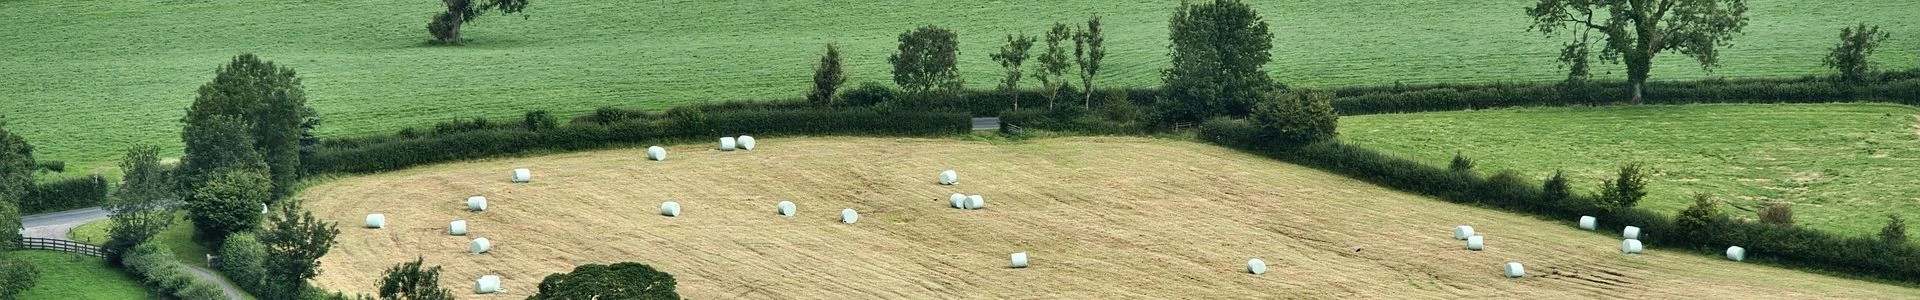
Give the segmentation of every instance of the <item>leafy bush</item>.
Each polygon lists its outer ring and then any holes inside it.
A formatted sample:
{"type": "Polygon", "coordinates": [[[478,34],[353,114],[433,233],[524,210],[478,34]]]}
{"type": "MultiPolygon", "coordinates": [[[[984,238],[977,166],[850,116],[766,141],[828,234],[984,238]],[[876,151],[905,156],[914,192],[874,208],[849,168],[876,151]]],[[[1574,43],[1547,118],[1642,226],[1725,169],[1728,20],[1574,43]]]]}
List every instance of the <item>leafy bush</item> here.
{"type": "Polygon", "coordinates": [[[861,85],[853,89],[842,94],[841,97],[848,105],[865,107],[885,103],[891,103],[896,101],[899,97],[898,93],[884,85],[873,82],[863,82],[861,85]]]}
{"type": "Polygon", "coordinates": [[[26,198],[22,199],[19,204],[19,208],[23,214],[30,214],[104,205],[107,201],[109,188],[107,181],[101,175],[91,175],[86,177],[61,180],[37,185],[30,190],[26,198]]]}
{"type": "Polygon", "coordinates": [[[1456,155],[1451,160],[1448,167],[1448,170],[1454,172],[1468,172],[1472,170],[1474,166],[1473,161],[1469,158],[1465,157],[1462,153],[1456,151],[1456,155]]]}
{"type": "Polygon", "coordinates": [[[136,246],[123,256],[122,263],[126,269],[155,291],[181,299],[198,300],[224,299],[226,297],[211,283],[202,281],[188,273],[172,255],[170,251],[162,244],[149,242],[136,246]]]}
{"type": "Polygon", "coordinates": [[[1596,204],[1602,211],[1613,211],[1635,207],[1638,201],[1645,197],[1647,193],[1645,176],[1642,172],[1639,163],[1628,163],[1620,166],[1617,178],[1605,181],[1600,188],[1602,193],[1596,197],[1596,204]]]}
{"type": "Polygon", "coordinates": [[[623,262],[610,265],[590,264],[577,267],[570,273],[554,273],[544,278],[538,285],[538,292],[527,300],[652,299],[680,299],[676,291],[676,281],[670,274],[656,270],[644,264],[632,262],[623,262]]]}
{"type": "Polygon", "coordinates": [[[37,283],[40,271],[31,263],[17,259],[0,259],[0,299],[15,299],[19,295],[33,288],[37,283]]]}
{"type": "Polygon", "coordinates": [[[1543,193],[1543,201],[1550,203],[1556,203],[1564,201],[1572,197],[1571,186],[1568,179],[1564,176],[1563,171],[1556,170],[1553,176],[1544,182],[1542,187],[1543,193]]]}
{"type": "Polygon", "coordinates": [[[1763,205],[1758,212],[1759,221],[1766,224],[1785,225],[1791,225],[1794,223],[1793,218],[1793,212],[1789,204],[1785,202],[1773,201],[1763,205]]]}
{"type": "Polygon", "coordinates": [[[239,287],[245,290],[257,292],[262,290],[265,271],[263,263],[266,258],[266,248],[253,233],[237,233],[228,237],[218,252],[219,262],[218,269],[239,287]]]}
{"type": "Polygon", "coordinates": [[[414,261],[398,264],[386,271],[384,277],[379,281],[379,298],[389,300],[449,300],[454,299],[452,291],[441,287],[438,284],[441,267],[435,266],[431,268],[423,269],[423,258],[418,258],[414,261]]]}
{"type": "Polygon", "coordinates": [[[1896,215],[1888,215],[1889,221],[1887,225],[1882,230],[1878,235],[1880,239],[1890,244],[1904,244],[1908,239],[1905,228],[1904,219],[1896,215]]]}
{"type": "Polygon", "coordinates": [[[1688,235],[1698,238],[1707,238],[1712,235],[1711,224],[1724,221],[1725,217],[1719,209],[1719,201],[1704,193],[1693,195],[1694,204],[1683,210],[1676,217],[1675,224],[1688,235]]]}
{"type": "Polygon", "coordinates": [[[522,124],[523,129],[531,131],[537,131],[553,129],[558,127],[558,123],[557,119],[545,110],[533,110],[524,114],[522,124]]]}
{"type": "Polygon", "coordinates": [[[1303,145],[1334,138],[1337,134],[1338,115],[1328,102],[1330,97],[1323,93],[1303,89],[1267,97],[1254,107],[1250,119],[1270,133],[1272,138],[1289,143],[1303,145]]]}

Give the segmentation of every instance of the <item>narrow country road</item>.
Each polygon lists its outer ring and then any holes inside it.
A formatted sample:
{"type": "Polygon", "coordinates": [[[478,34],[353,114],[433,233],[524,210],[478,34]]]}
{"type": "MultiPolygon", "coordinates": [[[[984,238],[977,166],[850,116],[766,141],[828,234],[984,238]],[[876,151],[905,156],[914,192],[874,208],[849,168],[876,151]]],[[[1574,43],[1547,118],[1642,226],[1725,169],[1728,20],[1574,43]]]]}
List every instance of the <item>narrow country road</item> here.
{"type": "MultiPolygon", "coordinates": [[[[92,207],[65,211],[25,216],[21,219],[23,236],[27,237],[57,239],[66,240],[70,231],[76,227],[89,222],[108,218],[110,212],[100,207],[92,207]]],[[[186,269],[194,276],[215,284],[220,287],[227,298],[234,300],[245,300],[246,298],[234,284],[212,271],[183,262],[179,262],[182,267],[186,269]]],[[[85,242],[97,242],[95,241],[81,241],[85,242]]]]}

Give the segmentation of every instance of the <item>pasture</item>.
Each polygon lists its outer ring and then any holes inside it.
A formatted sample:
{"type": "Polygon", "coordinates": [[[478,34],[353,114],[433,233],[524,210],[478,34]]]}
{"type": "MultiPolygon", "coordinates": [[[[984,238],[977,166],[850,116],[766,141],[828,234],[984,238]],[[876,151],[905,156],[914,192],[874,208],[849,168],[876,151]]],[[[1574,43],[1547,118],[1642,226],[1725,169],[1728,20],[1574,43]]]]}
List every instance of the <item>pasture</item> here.
{"type": "MultiPolygon", "coordinates": [[[[66,160],[75,170],[112,172],[113,158],[134,143],[162,144],[166,156],[178,156],[180,119],[198,86],[210,80],[214,69],[236,54],[250,52],[301,72],[312,106],[327,119],[317,132],[325,137],[380,133],[462,117],[485,116],[504,121],[530,109],[546,109],[567,117],[605,106],[653,109],[710,101],[800,98],[807,90],[810,71],[827,42],[841,44],[853,82],[891,82],[886,57],[894,51],[898,33],[927,23],[950,27],[960,36],[960,73],[973,89],[990,89],[1003,70],[987,59],[1009,33],[1041,34],[1054,21],[1078,25],[1095,12],[1105,17],[1108,53],[1099,86],[1158,86],[1160,70],[1167,67],[1167,21],[1176,1],[867,1],[841,2],[749,1],[625,1],[535,0],[525,16],[489,16],[470,24],[464,32],[473,42],[465,47],[428,47],[424,27],[439,1],[261,1],[241,3],[210,1],[81,1],[19,0],[0,13],[0,70],[0,111],[10,126],[37,146],[40,160],[66,160]]],[[[1563,40],[1525,31],[1527,0],[1399,1],[1253,1],[1274,30],[1273,63],[1267,67],[1278,81],[1296,85],[1337,86],[1441,82],[1550,81],[1562,78],[1553,61],[1563,40]]],[[[1712,76],[1741,77],[1824,75],[1819,62],[1843,27],[1865,20],[1896,34],[1876,57],[1887,67],[1908,68],[1918,64],[1920,22],[1909,17],[1916,7],[1906,0],[1866,0],[1841,3],[1760,1],[1752,3],[1752,22],[1712,76]]],[[[1666,53],[1656,63],[1655,80],[1690,80],[1709,76],[1678,53],[1666,53]]],[[[1623,77],[1620,65],[1597,68],[1596,77],[1623,77]]]]}
{"type": "Polygon", "coordinates": [[[7,258],[20,260],[33,265],[40,272],[35,287],[19,295],[19,299],[119,300],[128,299],[148,299],[152,297],[136,278],[110,266],[101,258],[88,256],[76,256],[62,252],[35,250],[18,250],[6,252],[7,258]]]}
{"type": "Polygon", "coordinates": [[[1076,137],[1013,142],[841,137],[764,139],[755,151],[718,152],[705,145],[671,146],[667,162],[647,161],[641,148],[452,163],[339,179],[307,188],[298,197],[320,217],[343,225],[338,244],[321,260],[326,271],[314,281],[321,287],[351,293],[374,291],[382,269],[418,257],[446,268],[440,283],[468,299],[524,299],[544,276],[582,264],[641,261],[674,275],[681,295],[695,299],[1010,298],[1460,298],[1492,295],[1523,298],[1904,298],[1920,296],[1913,289],[1659,250],[1636,256],[1620,255],[1618,233],[1580,231],[1568,222],[1458,205],[1384,189],[1343,177],[1214,146],[1158,138],[1076,137]],[[1461,223],[1475,226],[1489,240],[1486,251],[1467,251],[1448,232],[1461,223]],[[947,209],[946,195],[956,192],[986,196],[984,210],[947,209]],[[504,293],[469,295],[473,279],[489,273],[503,277],[504,293]],[[465,251],[472,236],[494,240],[493,252],[473,256],[465,251]],[[1529,277],[1510,279],[1500,276],[1501,263],[1525,262],[1529,277]],[[508,169],[531,168],[533,183],[508,184],[508,169]],[[1031,268],[1007,269],[1008,253],[1029,252],[1031,268]],[[1248,258],[1265,259],[1270,271],[1257,277],[1243,272],[1248,258]],[[359,228],[366,213],[385,213],[385,229],[359,228]],[[774,212],[780,200],[798,202],[798,216],[784,219],[774,212]],[[466,196],[487,195],[488,211],[466,212],[466,196]],[[841,207],[860,210],[860,222],[849,226],[835,220],[841,207]],[[959,171],[959,185],[936,185],[936,174],[945,168],[959,171]],[[677,201],[685,211],[677,218],[658,215],[661,201],[677,201]],[[447,236],[447,221],[467,220],[469,236],[447,236]]]}
{"type": "Polygon", "coordinates": [[[1812,105],[1707,105],[1532,108],[1342,117],[1340,139],[1445,167],[1456,152],[1473,159],[1480,174],[1511,170],[1540,181],[1563,169],[1579,192],[1596,192],[1601,181],[1614,178],[1619,164],[1636,160],[1651,169],[1650,194],[1639,205],[1670,214],[1690,205],[1693,193],[1710,193],[1733,205],[1727,212],[1737,217],[1757,219],[1756,211],[1765,200],[1791,202],[1796,224],[1832,231],[1863,235],[1877,234],[1886,221],[1885,214],[1898,214],[1909,220],[1920,218],[1920,198],[1910,187],[1920,186],[1920,170],[1911,167],[1920,162],[1920,110],[1907,106],[1884,104],[1820,104],[1812,105]]]}

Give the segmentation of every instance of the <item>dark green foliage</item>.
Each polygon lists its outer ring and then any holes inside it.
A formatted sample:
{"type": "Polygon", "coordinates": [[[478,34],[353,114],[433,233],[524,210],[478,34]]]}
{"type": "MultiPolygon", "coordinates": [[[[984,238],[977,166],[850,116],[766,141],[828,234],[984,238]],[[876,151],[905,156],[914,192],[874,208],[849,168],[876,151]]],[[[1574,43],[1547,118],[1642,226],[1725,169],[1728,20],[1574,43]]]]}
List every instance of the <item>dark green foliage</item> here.
{"type": "Polygon", "coordinates": [[[1711,230],[1715,223],[1726,221],[1725,214],[1719,210],[1719,201],[1704,193],[1694,194],[1694,204],[1682,210],[1675,218],[1674,224],[1686,235],[1696,238],[1710,238],[1715,233],[1711,230]]]}
{"type": "Polygon", "coordinates": [[[627,114],[623,111],[617,108],[609,107],[603,107],[595,110],[592,115],[593,119],[591,121],[592,123],[600,125],[607,125],[627,119],[627,114]]]}
{"type": "Polygon", "coordinates": [[[219,271],[240,288],[255,293],[265,292],[262,285],[266,270],[264,264],[266,257],[265,247],[253,233],[237,233],[228,237],[218,251],[219,271]]]}
{"type": "Polygon", "coordinates": [[[1569,181],[1560,170],[1556,170],[1553,176],[1546,180],[1542,186],[1543,196],[1542,201],[1546,203],[1561,203],[1573,197],[1571,186],[1569,181]]]}
{"type": "Polygon", "coordinates": [[[138,245],[129,250],[123,255],[121,263],[127,271],[158,293],[168,295],[180,299],[203,300],[224,298],[217,286],[194,277],[172,256],[171,252],[163,244],[150,242],[138,245]],[[210,295],[219,295],[212,298],[205,298],[210,295]]]}
{"type": "Polygon", "coordinates": [[[1881,240],[1890,244],[1906,244],[1908,237],[1906,233],[1906,227],[1902,218],[1896,215],[1888,215],[1889,221],[1887,225],[1882,230],[1878,235],[1881,240]]]}
{"type": "Polygon", "coordinates": [[[46,161],[38,163],[40,169],[48,171],[57,173],[64,172],[66,167],[65,163],[62,161],[46,161]]]}
{"type": "Polygon", "coordinates": [[[1275,84],[1263,68],[1269,62],[1273,36],[1267,23],[1248,5],[1238,0],[1215,0],[1192,4],[1183,3],[1173,15],[1169,26],[1172,45],[1171,67],[1163,72],[1163,97],[1156,106],[1163,120],[1169,122],[1184,122],[1199,121],[1217,115],[1246,116],[1256,102],[1273,90],[1275,84]]]}
{"type": "Polygon", "coordinates": [[[105,178],[99,175],[90,175],[85,177],[60,180],[36,185],[26,198],[18,205],[22,214],[31,214],[97,206],[107,204],[109,187],[105,178]]]}
{"type": "Polygon", "coordinates": [[[1028,109],[1017,111],[1005,111],[997,114],[1002,123],[1015,125],[1025,130],[1045,130],[1071,132],[1086,134],[1128,135],[1150,134],[1154,129],[1144,122],[1136,120],[1115,120],[1107,118],[1104,113],[1096,114],[1080,107],[1068,105],[1049,110],[1045,109],[1028,109]]]}
{"type": "Polygon", "coordinates": [[[20,205],[34,187],[33,175],[37,168],[33,156],[33,147],[18,135],[12,133],[5,128],[6,123],[4,118],[0,118],[0,249],[11,248],[12,241],[16,240],[20,229],[20,205]]]}
{"type": "Polygon", "coordinates": [[[1013,109],[1018,110],[1019,106],[1018,98],[1019,94],[1018,84],[1023,74],[1022,65],[1029,56],[1028,53],[1034,41],[1032,37],[1021,35],[1017,37],[1013,35],[1007,35],[1007,44],[1001,47],[1000,51],[989,55],[991,59],[998,63],[1007,70],[1006,76],[1001,83],[1001,89],[1007,92],[1013,99],[1013,109]]]}
{"type": "MultiPolygon", "coordinates": [[[[1745,0],[1661,0],[1639,1],[1583,0],[1540,0],[1535,7],[1526,10],[1527,16],[1532,19],[1529,29],[1548,35],[1567,30],[1569,26],[1581,31],[1581,38],[1574,41],[1579,50],[1579,62],[1584,65],[1585,50],[1591,42],[1602,42],[1602,50],[1599,56],[1603,61],[1617,63],[1624,61],[1627,67],[1628,80],[1633,90],[1632,103],[1641,103],[1643,86],[1648,78],[1655,55],[1672,49],[1697,60],[1705,70],[1718,66],[1718,48],[1730,47],[1732,38],[1747,24],[1745,0]],[[1604,36],[1603,41],[1591,41],[1585,38],[1591,31],[1599,31],[1604,36]]],[[[1570,62],[1568,53],[1563,51],[1562,62],[1570,62]]]]}
{"type": "Polygon", "coordinates": [[[864,82],[858,87],[843,94],[842,99],[846,101],[849,105],[863,107],[872,106],[883,103],[890,103],[898,101],[900,97],[898,93],[884,85],[872,82],[864,82]]]}
{"type": "Polygon", "coordinates": [[[1077,31],[1073,37],[1075,44],[1075,61],[1080,70],[1079,74],[1082,80],[1082,89],[1084,93],[1083,108],[1092,109],[1095,86],[1093,82],[1097,77],[1102,62],[1105,56],[1104,37],[1100,27],[1102,22],[1097,13],[1088,20],[1086,26],[1077,31]]]}
{"type": "Polygon", "coordinates": [[[185,193],[187,214],[195,228],[194,237],[205,245],[220,245],[224,238],[234,233],[252,231],[260,225],[263,216],[259,213],[260,206],[269,196],[270,183],[259,169],[226,169],[226,172],[220,173],[193,188],[185,193]]]}
{"type": "MultiPolygon", "coordinates": [[[[477,116],[470,119],[455,118],[446,122],[439,122],[434,124],[432,134],[437,135],[441,135],[472,131],[477,131],[509,128],[514,127],[510,124],[504,123],[493,122],[484,117],[477,116]]],[[[520,128],[524,129],[525,127],[523,123],[520,128]]]]}
{"type": "MultiPolygon", "coordinates": [[[[1558,84],[1542,83],[1492,83],[1488,84],[1438,84],[1418,86],[1393,86],[1351,87],[1336,89],[1333,105],[1346,116],[1389,113],[1403,113],[1532,106],[1600,105],[1631,97],[1632,90],[1624,84],[1591,84],[1579,89],[1562,89],[1558,84]]],[[[1741,103],[1821,103],[1844,102],[1882,102],[1912,105],[1920,104],[1920,78],[1908,78],[1889,73],[1864,85],[1836,86],[1829,80],[1818,78],[1717,80],[1650,82],[1646,84],[1647,104],[1741,103]]]]}
{"type": "Polygon", "coordinates": [[[1456,155],[1452,158],[1448,167],[1448,170],[1454,172],[1470,172],[1474,166],[1473,161],[1462,154],[1456,151],[1456,155]]]}
{"type": "Polygon", "coordinates": [[[815,67],[812,87],[807,96],[807,102],[821,106],[832,106],[835,94],[840,86],[844,84],[847,79],[842,64],[842,60],[836,45],[829,43],[826,47],[826,52],[821,58],[819,64],[815,67]]]}
{"type": "Polygon", "coordinates": [[[676,281],[671,275],[654,269],[644,264],[633,262],[623,262],[610,265],[590,264],[577,267],[569,273],[555,273],[544,278],[538,285],[538,292],[527,300],[581,300],[604,299],[647,299],[676,300],[681,298],[676,291],[676,281]]]}
{"type": "Polygon", "coordinates": [[[668,110],[665,114],[669,121],[668,126],[674,133],[685,136],[704,135],[709,135],[714,132],[708,127],[708,119],[706,113],[702,110],[696,108],[682,107],[668,110]]]}
{"type": "Polygon", "coordinates": [[[1606,211],[1614,211],[1635,207],[1639,201],[1647,195],[1645,174],[1643,174],[1640,164],[1636,163],[1627,163],[1619,167],[1618,176],[1614,179],[1605,181],[1600,188],[1601,193],[1595,197],[1595,203],[1599,209],[1606,211]]]}
{"type": "Polygon", "coordinates": [[[549,130],[559,127],[557,118],[553,116],[545,110],[534,110],[526,113],[523,117],[522,128],[526,130],[533,131],[549,130]]]}
{"type": "Polygon", "coordinates": [[[1830,53],[1823,61],[1824,65],[1837,71],[1840,80],[1851,83],[1864,83],[1873,75],[1874,69],[1870,56],[1877,50],[1878,46],[1890,37],[1889,33],[1881,31],[1878,25],[1869,27],[1866,23],[1860,23],[1855,27],[1843,28],[1840,35],[1840,42],[1830,49],[1830,53]]]}
{"type": "Polygon", "coordinates": [[[272,218],[267,228],[257,235],[265,248],[266,257],[263,262],[265,273],[262,279],[261,297],[271,299],[289,299],[300,295],[307,288],[306,281],[320,274],[321,264],[318,259],[329,252],[339,232],[335,223],[322,221],[300,207],[298,202],[283,205],[272,218]]]}
{"type": "Polygon", "coordinates": [[[399,264],[387,270],[384,276],[380,281],[379,296],[381,300],[450,300],[454,298],[451,290],[439,287],[438,283],[442,268],[438,266],[423,269],[423,258],[418,258],[414,261],[399,264]]]}
{"type": "MultiPolygon", "coordinates": [[[[224,138],[212,141],[195,141],[199,136],[183,133],[189,158],[199,152],[214,151],[237,154],[236,147],[256,151],[266,165],[273,185],[271,191],[274,199],[290,195],[293,184],[298,180],[300,165],[299,147],[302,136],[307,135],[311,125],[318,123],[315,112],[305,106],[304,90],[295,71],[261,59],[251,54],[244,54],[234,58],[229,64],[218,69],[213,80],[199,88],[198,95],[183,121],[189,127],[204,126],[223,118],[230,118],[243,123],[249,143],[216,145],[210,143],[230,143],[238,140],[224,138]]],[[[219,167],[207,167],[209,163],[205,158],[183,163],[194,165],[180,168],[184,176],[194,183],[204,178],[219,167]]],[[[223,165],[250,163],[221,157],[223,165]]]]}
{"type": "MultiPolygon", "coordinates": [[[[33,288],[37,283],[40,271],[31,263],[15,259],[0,260],[0,299],[18,299],[19,295],[33,288]]],[[[0,249],[0,254],[6,251],[0,249]]]]}
{"type": "Polygon", "coordinates": [[[490,11],[498,11],[504,14],[513,14],[524,10],[528,4],[529,0],[440,0],[446,5],[446,10],[436,15],[428,25],[429,33],[433,35],[436,43],[455,45],[466,42],[460,36],[460,31],[464,23],[473,21],[482,15],[490,11]]]}
{"type": "Polygon", "coordinates": [[[1330,104],[1330,95],[1309,90],[1303,89],[1271,96],[1254,108],[1251,117],[1254,123],[1262,127],[1272,135],[1270,137],[1290,144],[1303,145],[1335,138],[1337,134],[1338,115],[1330,104]]]}
{"type": "Polygon", "coordinates": [[[1048,32],[1045,37],[1046,48],[1035,58],[1039,64],[1035,76],[1042,84],[1043,95],[1049,100],[1047,108],[1054,108],[1058,93],[1064,88],[1068,87],[1068,81],[1064,73],[1070,62],[1067,57],[1063,43],[1073,38],[1074,34],[1068,25],[1061,23],[1055,23],[1048,32]]]}
{"type": "Polygon", "coordinates": [[[1790,205],[1786,202],[1778,201],[1772,201],[1763,205],[1758,212],[1758,217],[1760,222],[1768,224],[1783,225],[1791,225],[1794,223],[1793,218],[1793,212],[1790,205]]]}
{"type": "Polygon", "coordinates": [[[902,33],[899,37],[898,53],[891,55],[889,61],[893,67],[893,81],[907,92],[918,95],[937,89],[957,92],[963,85],[958,76],[956,60],[958,53],[956,34],[946,28],[928,25],[902,33]]]}

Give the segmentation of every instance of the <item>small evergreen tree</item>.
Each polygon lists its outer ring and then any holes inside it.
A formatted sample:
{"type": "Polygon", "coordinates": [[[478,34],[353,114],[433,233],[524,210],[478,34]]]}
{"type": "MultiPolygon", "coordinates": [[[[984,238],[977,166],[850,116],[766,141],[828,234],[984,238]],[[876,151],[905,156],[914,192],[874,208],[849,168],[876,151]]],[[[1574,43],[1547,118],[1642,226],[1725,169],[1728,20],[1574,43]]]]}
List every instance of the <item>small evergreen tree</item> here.
{"type": "Polygon", "coordinates": [[[1337,122],[1338,116],[1330,104],[1330,95],[1310,90],[1302,89],[1290,93],[1276,94],[1261,103],[1255,110],[1251,117],[1254,123],[1260,126],[1274,138],[1299,147],[1316,142],[1333,139],[1337,134],[1337,122]]]}
{"type": "Polygon", "coordinates": [[[831,106],[836,92],[840,86],[846,82],[847,78],[844,72],[840,55],[836,44],[829,43],[826,47],[826,51],[815,68],[813,79],[813,86],[808,95],[808,102],[822,106],[831,106]]]}

